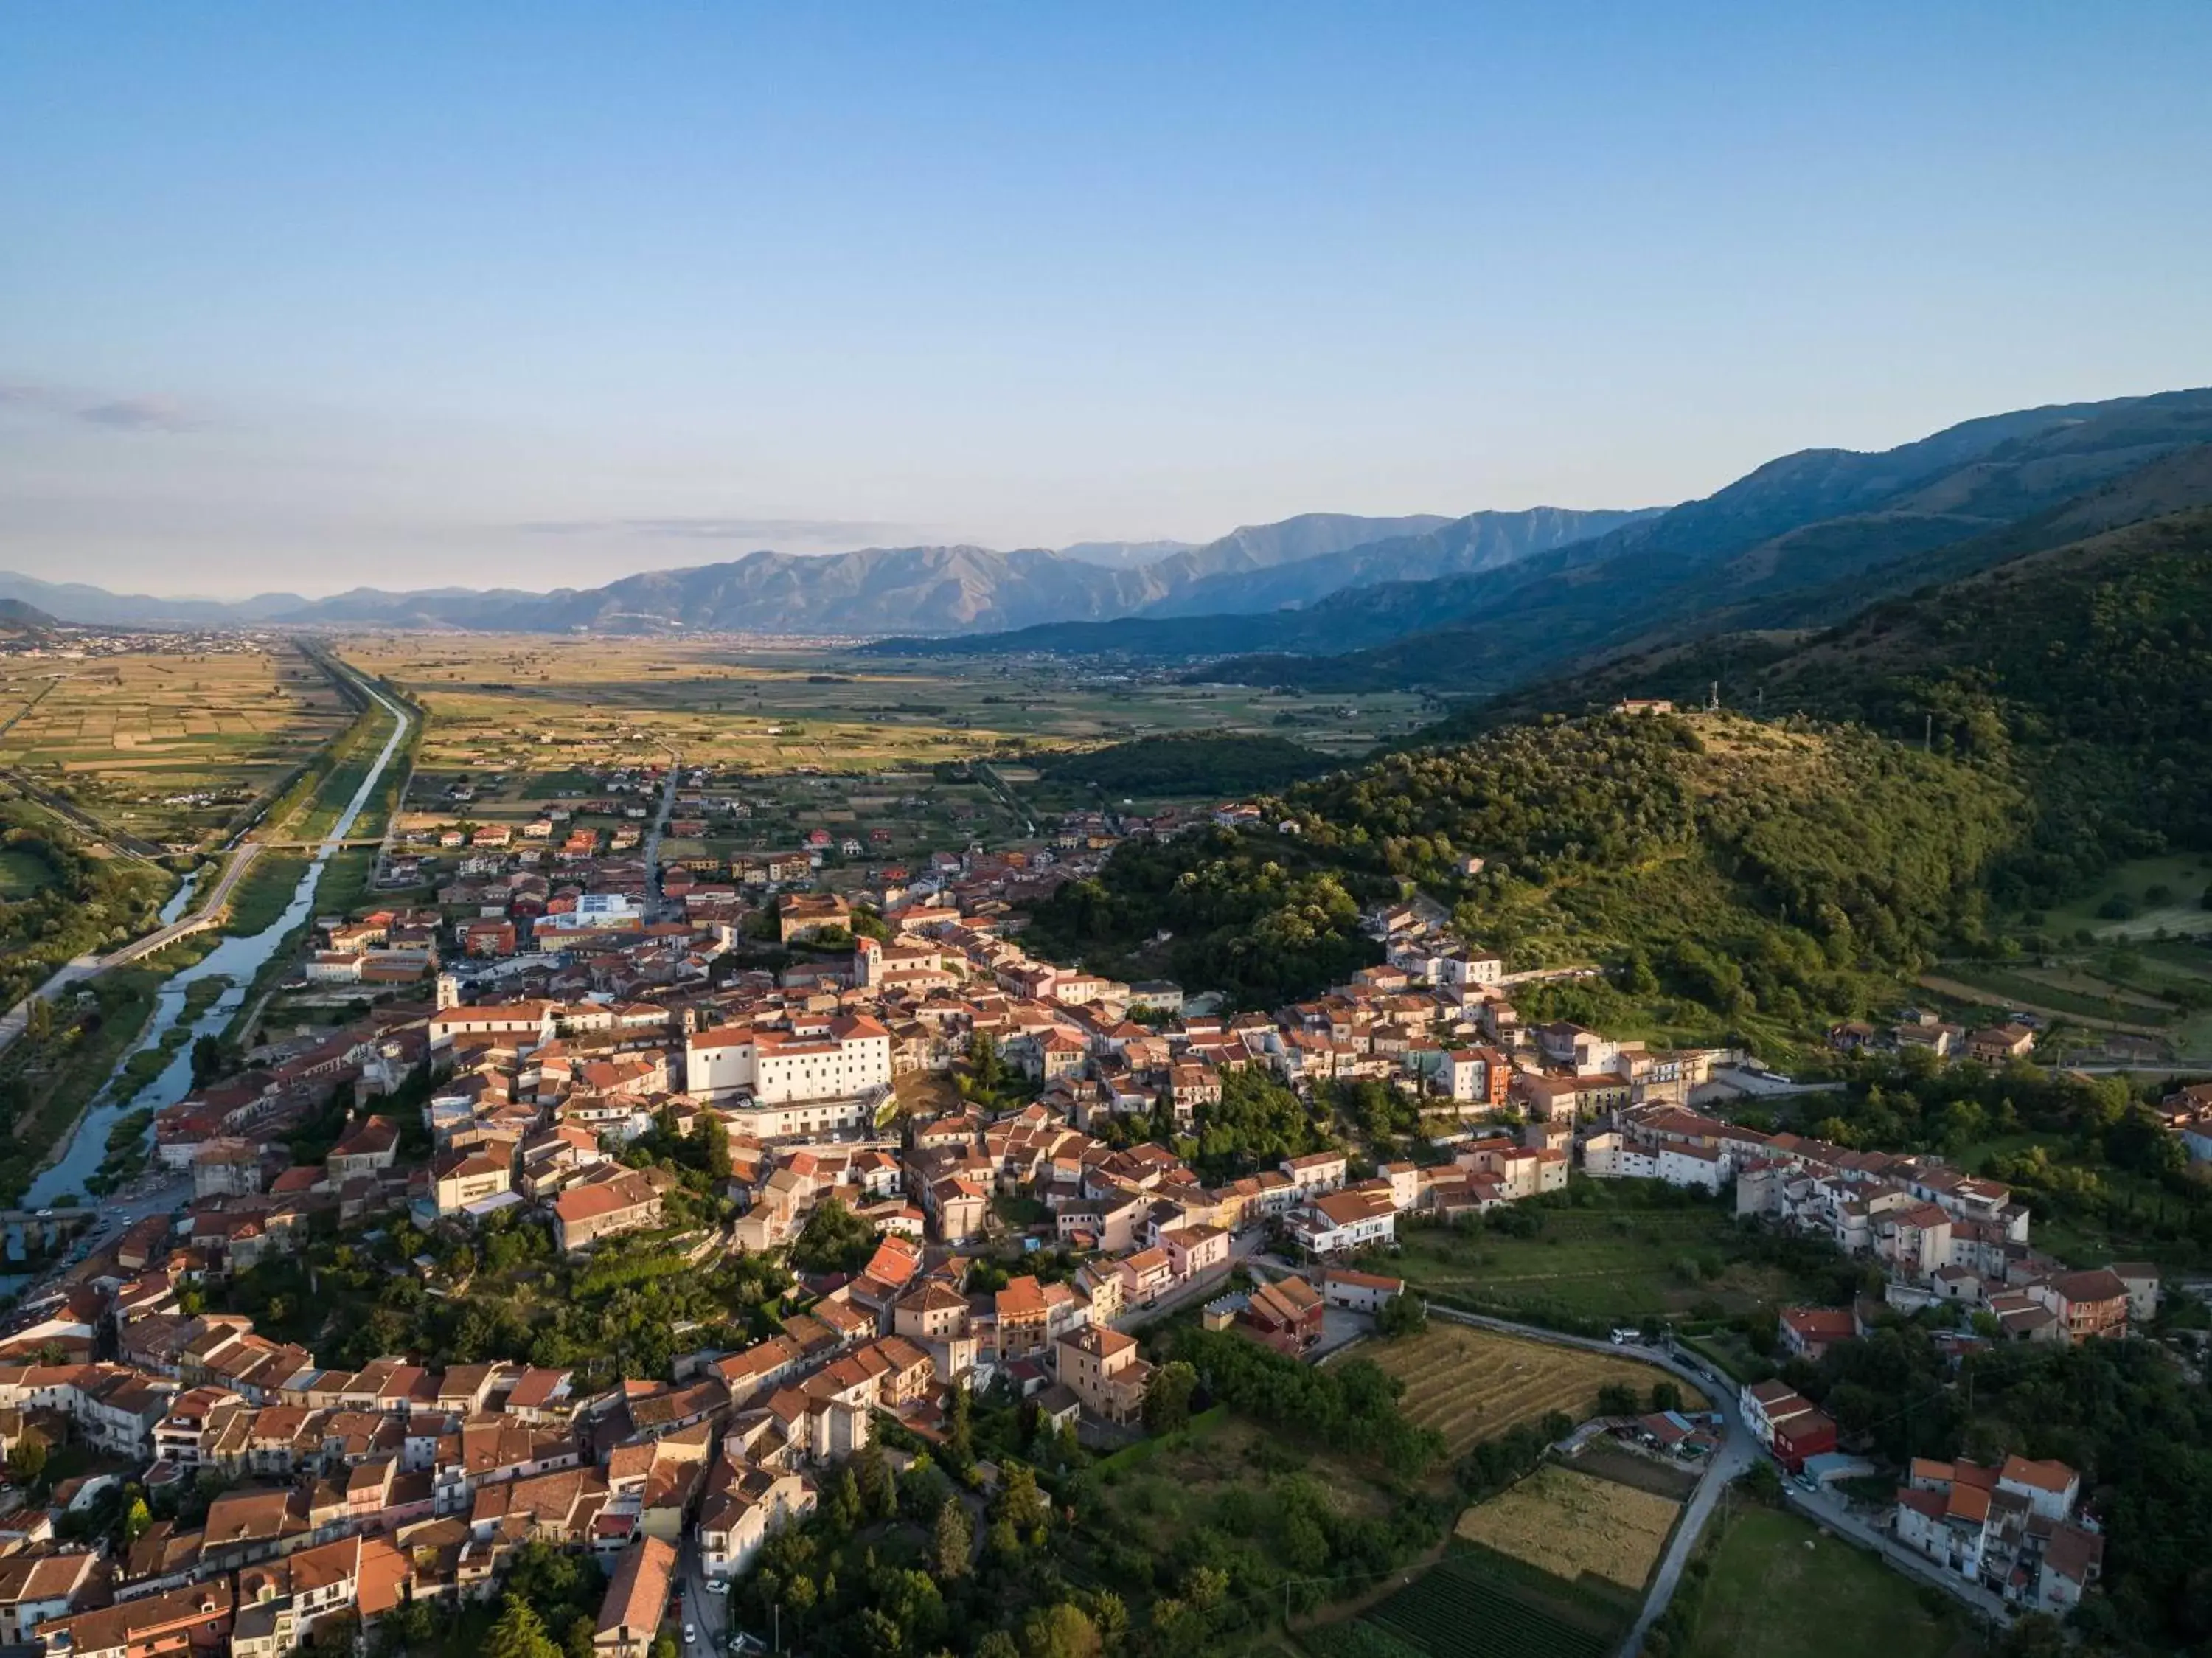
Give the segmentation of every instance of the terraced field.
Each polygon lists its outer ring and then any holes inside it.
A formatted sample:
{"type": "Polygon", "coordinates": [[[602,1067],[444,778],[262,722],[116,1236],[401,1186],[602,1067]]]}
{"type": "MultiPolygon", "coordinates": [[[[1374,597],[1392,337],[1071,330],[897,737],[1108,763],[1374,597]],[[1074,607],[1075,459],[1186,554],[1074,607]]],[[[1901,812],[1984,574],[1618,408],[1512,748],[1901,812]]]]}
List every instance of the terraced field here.
{"type": "MultiPolygon", "coordinates": [[[[1407,1384],[1401,1406],[1413,1421],[1443,1433],[1449,1454],[1456,1458],[1473,1444],[1559,1410],[1581,1422],[1595,1413],[1599,1389],[1618,1382],[1646,1397],[1654,1383],[1674,1379],[1665,1370],[1636,1361],[1437,1321],[1419,1336],[1364,1346],[1359,1350],[1407,1384]]],[[[1683,1386],[1686,1405],[1697,1409],[1705,1402],[1693,1390],[1683,1386]]]]}

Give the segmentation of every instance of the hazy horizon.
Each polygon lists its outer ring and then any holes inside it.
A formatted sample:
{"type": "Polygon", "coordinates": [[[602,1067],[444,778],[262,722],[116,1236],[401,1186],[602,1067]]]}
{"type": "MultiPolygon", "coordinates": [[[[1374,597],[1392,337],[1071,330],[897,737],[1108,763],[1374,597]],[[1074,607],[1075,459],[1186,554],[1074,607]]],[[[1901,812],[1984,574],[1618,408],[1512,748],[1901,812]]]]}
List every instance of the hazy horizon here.
{"type": "Polygon", "coordinates": [[[0,98],[0,569],[167,596],[442,587],[557,588],[742,556],[928,543],[1016,547],[1211,538],[1310,510],[1373,515],[1650,504],[1703,496],[1769,458],[1802,448],[1883,448],[1983,413],[2211,383],[2212,114],[2197,83],[2212,47],[2212,9],[2169,2],[2113,11],[1856,4],[1808,13],[1714,5],[1589,14],[1548,7],[946,11],[395,5],[369,10],[46,9],[15,19],[0,98]]]}

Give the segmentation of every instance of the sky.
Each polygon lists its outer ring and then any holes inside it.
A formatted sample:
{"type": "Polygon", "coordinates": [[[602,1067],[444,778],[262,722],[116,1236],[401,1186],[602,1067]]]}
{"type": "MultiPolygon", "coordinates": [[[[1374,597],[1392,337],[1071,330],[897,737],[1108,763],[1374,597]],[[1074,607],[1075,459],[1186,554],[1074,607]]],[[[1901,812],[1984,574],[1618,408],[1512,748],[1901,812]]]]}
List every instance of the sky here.
{"type": "Polygon", "coordinates": [[[358,586],[569,586],[744,553],[962,540],[1003,547],[1212,535],[1308,510],[1383,514],[1655,504],[1705,494],[1772,455],[1815,445],[1875,449],[2003,408],[2212,383],[2212,9],[2201,0],[1916,5],[842,5],[465,3],[120,5],[15,8],[0,48],[0,569],[159,594],[326,593],[358,586]]]}

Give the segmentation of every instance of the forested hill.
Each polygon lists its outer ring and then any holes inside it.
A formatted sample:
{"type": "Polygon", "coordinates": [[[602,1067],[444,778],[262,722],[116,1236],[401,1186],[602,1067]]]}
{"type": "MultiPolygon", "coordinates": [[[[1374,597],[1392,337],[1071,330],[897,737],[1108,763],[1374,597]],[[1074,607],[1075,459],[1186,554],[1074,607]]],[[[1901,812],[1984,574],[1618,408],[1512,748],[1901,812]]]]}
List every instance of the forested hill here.
{"type": "Polygon", "coordinates": [[[2005,902],[2042,901],[2060,893],[2113,860],[2172,847],[2212,847],[2212,509],[2171,514],[1873,606],[1842,626],[1813,636],[1728,636],[1687,649],[1635,656],[1579,676],[1536,686],[1420,734],[1420,741],[1462,740],[1495,724],[1606,704],[1623,695],[1700,699],[1717,683],[1726,703],[1778,716],[1799,710],[1826,719],[1849,719],[2011,776],[2035,806],[2032,832],[1997,871],[1994,892],[2005,902]]]}
{"type": "Polygon", "coordinates": [[[2010,844],[2019,818],[2016,794],[1988,771],[1840,728],[1790,731],[1732,716],[1638,717],[1605,715],[1508,727],[1461,745],[1405,752],[1291,788],[1270,804],[1268,818],[1295,817],[1302,833],[1214,832],[1120,851],[1098,879],[1066,887],[1034,917],[1036,938],[1101,966],[1168,967],[1192,985],[1224,986],[1252,1003],[1311,992],[1376,955],[1358,925],[1358,910],[1413,881],[1451,900],[1467,937],[1508,953],[1516,967],[1598,960],[1608,978],[1524,994],[1525,1011],[1602,1021],[1608,1029],[1684,1039],[1717,1039],[1733,1030],[1777,1043],[1802,1036],[1824,1020],[1873,1007],[1948,940],[1978,931],[1981,874],[2010,844]],[[1166,962],[1144,953],[1147,939],[1171,932],[1166,962]],[[1486,860],[1475,877],[1457,873],[1469,853],[1486,860]]]}

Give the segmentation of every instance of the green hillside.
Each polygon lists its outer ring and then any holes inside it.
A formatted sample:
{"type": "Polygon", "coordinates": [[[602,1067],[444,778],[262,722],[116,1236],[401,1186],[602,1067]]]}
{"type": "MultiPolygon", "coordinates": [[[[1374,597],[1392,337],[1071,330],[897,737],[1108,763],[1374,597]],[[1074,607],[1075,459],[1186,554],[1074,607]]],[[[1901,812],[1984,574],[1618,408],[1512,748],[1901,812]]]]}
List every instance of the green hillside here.
{"type": "Polygon", "coordinates": [[[1312,991],[1376,954],[1357,925],[1359,905],[1418,885],[1450,903],[1467,937],[1507,952],[1516,967],[1600,961],[1608,976],[1522,992],[1523,1012],[1599,1020],[1610,1030],[1695,1039],[1736,1031],[1778,1045],[1881,1000],[1948,941],[1978,930],[1980,875],[2012,844],[2020,802],[1990,771],[1836,727],[1788,730],[1726,715],[1686,718],[1598,716],[1505,727],[1462,744],[1409,751],[1291,788],[1270,805],[1269,818],[1295,817],[1302,833],[1212,832],[1117,854],[1099,878],[1066,887],[1035,917],[1036,937],[1098,965],[1157,966],[1146,942],[1166,930],[1165,963],[1188,983],[1224,986],[1252,1003],[1312,991]],[[1486,860],[1472,879],[1455,873],[1470,853],[1486,860]]]}
{"type": "Polygon", "coordinates": [[[1729,705],[1848,721],[1968,760],[2013,781],[2032,803],[2032,820],[1994,873],[1993,891],[2007,905],[2050,901],[2117,859],[2212,845],[2212,509],[2169,515],[2010,562],[1967,578],[1877,603],[1841,626],[1814,635],[1726,636],[1684,649],[1640,653],[1462,714],[1422,737],[1447,741],[1547,710],[1581,710],[1624,695],[1701,698],[1715,683],[1729,705]]]}

